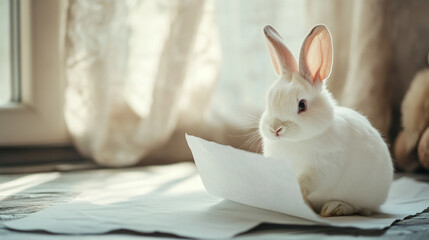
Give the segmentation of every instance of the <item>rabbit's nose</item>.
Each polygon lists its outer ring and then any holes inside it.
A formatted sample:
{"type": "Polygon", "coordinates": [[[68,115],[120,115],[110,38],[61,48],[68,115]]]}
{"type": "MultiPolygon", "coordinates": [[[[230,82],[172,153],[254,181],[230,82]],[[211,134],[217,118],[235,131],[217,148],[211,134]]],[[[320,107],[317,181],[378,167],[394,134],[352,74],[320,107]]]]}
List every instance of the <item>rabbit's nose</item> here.
{"type": "Polygon", "coordinates": [[[282,127],[278,128],[275,132],[275,135],[278,137],[285,132],[284,128],[282,127]]]}
{"type": "Polygon", "coordinates": [[[278,127],[278,128],[274,130],[273,128],[270,128],[271,132],[273,133],[278,137],[284,133],[285,131],[284,127],[278,127]]]}
{"type": "Polygon", "coordinates": [[[278,137],[285,132],[285,129],[283,125],[282,121],[281,121],[277,119],[275,119],[272,123],[271,121],[270,127],[270,131],[276,135],[278,137]]]}

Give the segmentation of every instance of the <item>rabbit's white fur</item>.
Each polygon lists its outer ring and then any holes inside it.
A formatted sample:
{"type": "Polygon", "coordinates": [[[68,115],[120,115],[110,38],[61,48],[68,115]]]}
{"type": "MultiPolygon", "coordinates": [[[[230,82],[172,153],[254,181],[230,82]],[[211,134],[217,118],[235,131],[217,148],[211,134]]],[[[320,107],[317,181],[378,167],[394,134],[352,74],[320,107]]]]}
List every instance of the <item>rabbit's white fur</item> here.
{"type": "Polygon", "coordinates": [[[324,82],[331,72],[332,54],[330,33],[325,26],[319,25],[314,28],[304,41],[300,57],[300,66],[299,71],[292,55],[283,43],[279,34],[269,26],[264,29],[270,54],[276,71],[280,78],[274,82],[268,92],[266,109],[261,118],[259,128],[263,141],[263,152],[265,156],[270,157],[287,159],[291,161],[298,179],[304,199],[314,210],[324,216],[347,215],[355,213],[367,214],[376,210],[386,200],[393,176],[393,169],[390,154],[386,144],[378,132],[365,117],[351,109],[339,106],[326,88],[324,82]],[[306,111],[298,113],[298,104],[301,99],[305,99],[307,107],[306,111]]]}

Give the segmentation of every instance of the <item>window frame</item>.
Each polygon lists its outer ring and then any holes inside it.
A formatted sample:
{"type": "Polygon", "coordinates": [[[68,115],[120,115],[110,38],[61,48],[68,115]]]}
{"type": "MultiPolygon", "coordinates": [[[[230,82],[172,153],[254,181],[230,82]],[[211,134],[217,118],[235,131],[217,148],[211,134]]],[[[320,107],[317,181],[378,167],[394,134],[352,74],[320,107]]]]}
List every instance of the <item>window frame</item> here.
{"type": "Polygon", "coordinates": [[[19,97],[14,99],[15,101],[0,106],[0,146],[45,145],[70,145],[70,137],[67,130],[63,113],[64,91],[63,61],[65,14],[66,5],[65,1],[50,0],[38,1],[19,0],[19,16],[14,16],[15,23],[18,18],[19,26],[18,34],[11,34],[19,37],[18,41],[13,37],[15,48],[12,47],[12,66],[12,75],[20,80],[19,88],[14,87],[15,91],[19,91],[19,97]]]}

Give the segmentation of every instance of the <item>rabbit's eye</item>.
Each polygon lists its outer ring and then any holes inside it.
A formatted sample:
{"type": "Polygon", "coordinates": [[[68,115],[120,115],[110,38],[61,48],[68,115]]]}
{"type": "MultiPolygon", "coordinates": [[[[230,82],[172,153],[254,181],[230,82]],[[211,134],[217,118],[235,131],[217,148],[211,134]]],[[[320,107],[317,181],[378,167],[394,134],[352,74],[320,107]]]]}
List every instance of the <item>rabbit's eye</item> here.
{"type": "Polygon", "coordinates": [[[298,114],[306,111],[307,107],[306,100],[303,99],[299,101],[298,106],[298,114]]]}

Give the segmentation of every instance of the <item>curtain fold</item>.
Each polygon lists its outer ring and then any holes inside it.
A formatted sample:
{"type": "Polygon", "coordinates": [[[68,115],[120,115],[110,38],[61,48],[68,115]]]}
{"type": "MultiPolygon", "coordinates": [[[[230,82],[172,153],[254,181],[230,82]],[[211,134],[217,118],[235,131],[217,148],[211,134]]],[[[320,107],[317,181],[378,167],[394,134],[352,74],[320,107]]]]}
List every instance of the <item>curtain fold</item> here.
{"type": "Polygon", "coordinates": [[[71,0],[69,3],[66,36],[66,89],[65,114],[67,125],[77,147],[84,155],[94,158],[98,163],[108,166],[118,166],[133,165],[155,148],[166,142],[174,130],[178,119],[180,97],[185,83],[187,65],[202,15],[204,2],[200,0],[151,2],[139,4],[132,1],[87,1],[71,0]],[[162,25],[150,20],[157,27],[150,32],[139,32],[138,27],[145,27],[135,22],[146,20],[136,18],[137,11],[133,12],[133,7],[148,8],[157,11],[164,21],[162,25]],[[148,54],[159,54],[156,65],[152,63],[152,68],[141,66],[148,54]],[[145,39],[153,38],[159,41],[158,45],[146,46],[137,53],[130,48],[146,43],[145,39]],[[141,68],[151,73],[140,72],[141,68]],[[158,48],[156,53],[150,48],[158,48]]]}

